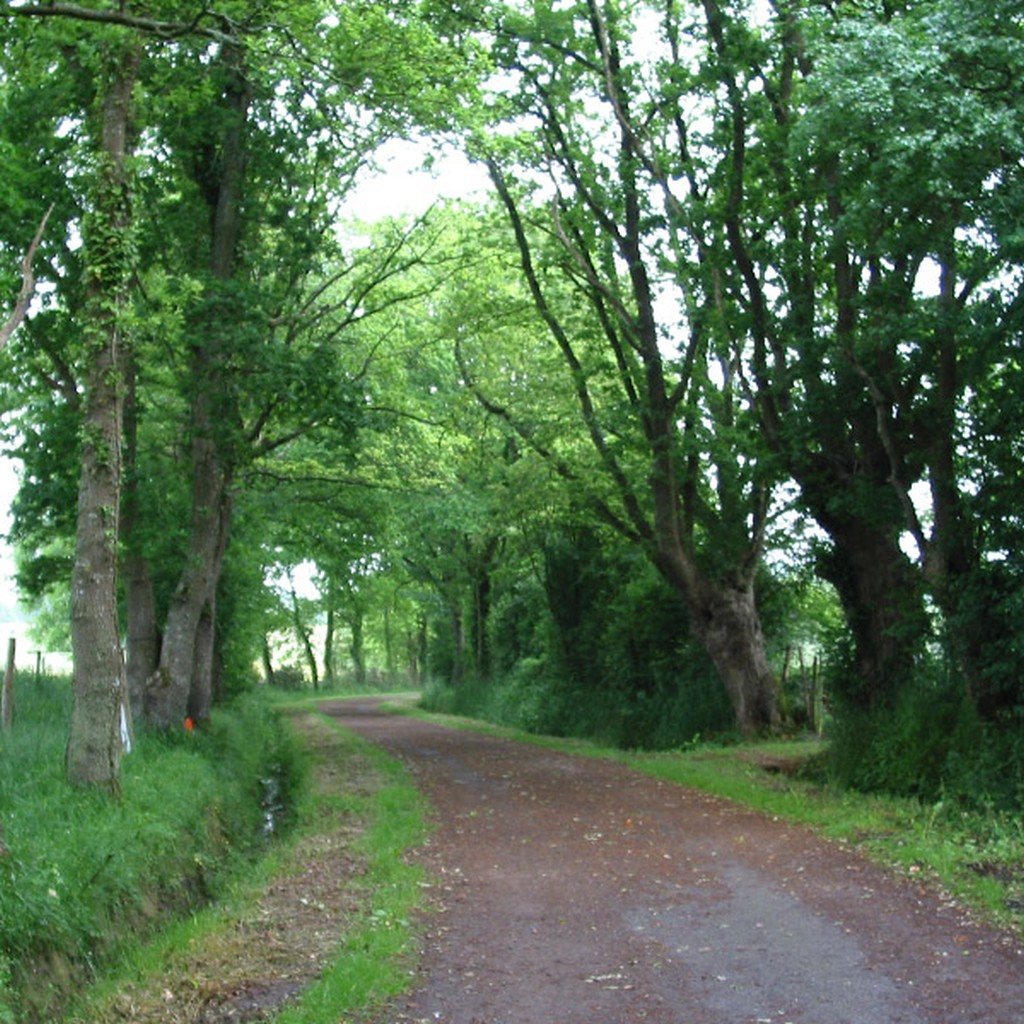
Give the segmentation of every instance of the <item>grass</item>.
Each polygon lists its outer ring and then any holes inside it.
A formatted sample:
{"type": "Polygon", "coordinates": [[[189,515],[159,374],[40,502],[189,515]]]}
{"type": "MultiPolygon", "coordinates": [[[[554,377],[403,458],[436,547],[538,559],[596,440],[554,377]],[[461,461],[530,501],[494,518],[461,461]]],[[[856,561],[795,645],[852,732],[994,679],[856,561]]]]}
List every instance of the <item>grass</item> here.
{"type": "MultiPolygon", "coordinates": [[[[423,870],[406,862],[403,855],[426,839],[426,806],[401,764],[366,742],[346,732],[348,741],[383,779],[382,785],[364,798],[365,828],[355,847],[366,859],[366,872],[355,885],[362,909],[343,937],[334,960],[320,980],[304,993],[299,1002],[276,1018],[278,1024],[338,1024],[339,1015],[381,1004],[409,986],[416,938],[410,920],[413,911],[422,905],[424,881],[423,870]]],[[[335,729],[341,728],[328,718],[320,716],[335,729]]]]}
{"type": "Polygon", "coordinates": [[[234,1013],[217,1002],[220,995],[239,991],[264,991],[283,979],[308,985],[293,1003],[266,1008],[279,1024],[333,1024],[378,1005],[408,987],[415,961],[416,937],[410,918],[422,903],[425,889],[422,871],[405,860],[406,851],[422,842],[427,832],[425,803],[399,763],[315,710],[314,702],[275,699],[310,760],[306,784],[297,803],[293,828],[249,874],[239,880],[223,902],[166,931],[157,941],[132,949],[121,969],[79,1007],[75,1020],[148,1024],[201,1019],[210,1012],[234,1013]]]}
{"type": "Polygon", "coordinates": [[[136,750],[122,760],[122,797],[117,801],[99,793],[71,789],[64,776],[63,755],[70,712],[70,686],[67,680],[46,678],[37,681],[18,678],[15,726],[0,741],[0,814],[7,851],[0,859],[0,1022],[56,1020],[69,999],[124,953],[126,937],[152,933],[174,914],[188,914],[222,893],[231,876],[263,845],[260,779],[284,766],[292,756],[275,719],[259,703],[247,702],[219,712],[202,732],[164,737],[139,735],[136,750]]]}

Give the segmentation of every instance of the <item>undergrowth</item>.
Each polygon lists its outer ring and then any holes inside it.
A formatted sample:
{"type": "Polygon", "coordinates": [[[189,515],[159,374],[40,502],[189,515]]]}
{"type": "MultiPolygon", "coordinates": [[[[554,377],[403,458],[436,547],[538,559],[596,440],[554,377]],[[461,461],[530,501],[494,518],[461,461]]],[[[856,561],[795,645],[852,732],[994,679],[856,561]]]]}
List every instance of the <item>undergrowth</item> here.
{"type": "Polygon", "coordinates": [[[708,687],[700,673],[672,679],[649,689],[640,689],[624,684],[605,688],[568,683],[543,658],[524,659],[510,672],[501,678],[485,682],[466,680],[455,686],[431,683],[422,694],[422,707],[433,712],[475,718],[537,734],[584,739],[615,748],[656,750],[673,749],[708,734],[725,735],[732,733],[731,714],[723,690],[708,687]]]}
{"type": "Polygon", "coordinates": [[[117,955],[123,936],[144,933],[215,898],[234,870],[264,843],[266,779],[278,779],[278,801],[287,806],[289,791],[300,772],[300,757],[273,715],[254,699],[242,700],[214,714],[208,727],[178,735],[138,735],[135,750],[122,760],[122,797],[115,801],[101,793],[72,789],[65,779],[63,757],[70,713],[70,682],[45,678],[33,683],[18,679],[15,726],[0,742],[0,815],[7,852],[0,858],[0,1024],[55,1020],[65,999],[117,955]]]}

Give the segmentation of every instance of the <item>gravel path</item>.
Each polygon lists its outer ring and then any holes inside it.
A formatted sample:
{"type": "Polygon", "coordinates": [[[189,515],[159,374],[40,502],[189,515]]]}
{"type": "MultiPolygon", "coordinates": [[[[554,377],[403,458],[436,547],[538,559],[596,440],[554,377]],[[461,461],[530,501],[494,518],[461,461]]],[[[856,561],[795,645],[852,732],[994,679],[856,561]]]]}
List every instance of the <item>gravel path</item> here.
{"type": "Polygon", "coordinates": [[[377,1024],[641,1024],[1024,1024],[1024,953],[1017,938],[972,923],[931,888],[889,875],[857,855],[806,830],[599,760],[585,759],[379,711],[374,701],[324,703],[321,709],[404,761],[434,808],[436,829],[421,855],[435,882],[435,912],[427,913],[420,984],[413,994],[390,1008],[377,1024]]]}

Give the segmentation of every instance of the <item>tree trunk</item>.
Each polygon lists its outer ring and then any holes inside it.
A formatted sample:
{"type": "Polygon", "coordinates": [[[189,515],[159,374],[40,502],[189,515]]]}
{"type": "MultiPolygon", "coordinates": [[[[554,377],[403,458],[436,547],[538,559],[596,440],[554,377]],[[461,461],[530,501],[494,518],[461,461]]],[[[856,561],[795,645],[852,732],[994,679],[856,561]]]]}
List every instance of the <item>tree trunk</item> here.
{"type": "Polygon", "coordinates": [[[733,557],[729,573],[715,580],[702,571],[692,547],[693,525],[682,512],[671,443],[674,426],[666,416],[651,428],[653,460],[649,481],[654,512],[654,564],[685,601],[694,631],[714,664],[731,705],[737,727],[746,736],[776,728],[779,723],[776,686],[767,658],[753,580],[759,560],[759,539],[751,538],[745,557],[733,557]]]}
{"type": "Polygon", "coordinates": [[[390,603],[383,608],[383,625],[386,673],[389,683],[395,680],[397,673],[397,662],[396,658],[392,609],[390,603]]]}
{"type": "Polygon", "coordinates": [[[168,610],[158,672],[147,684],[145,699],[145,718],[155,728],[167,729],[178,725],[187,715],[193,685],[199,690],[194,703],[205,705],[204,691],[212,690],[212,663],[207,650],[202,650],[203,657],[197,658],[200,625],[204,614],[214,615],[216,589],[221,573],[226,532],[232,505],[229,475],[222,466],[213,440],[203,433],[210,428],[199,407],[192,448],[193,480],[191,526],[183,571],[168,610]]]}
{"type": "Polygon", "coordinates": [[[323,651],[324,677],[324,686],[332,689],[336,683],[334,656],[335,626],[335,612],[332,601],[333,591],[333,586],[328,585],[328,605],[326,613],[326,621],[323,651]]]}
{"type": "Polygon", "coordinates": [[[883,446],[875,433],[873,418],[862,411],[852,417],[834,435],[821,437],[821,454],[790,457],[790,466],[809,512],[832,540],[832,551],[819,560],[818,573],[836,588],[854,645],[854,677],[844,679],[844,687],[836,696],[865,712],[888,706],[910,676],[928,629],[919,575],[899,544],[907,523],[890,480],[893,470],[883,446]]]}
{"type": "Polygon", "coordinates": [[[476,679],[487,680],[490,674],[490,651],[488,625],[491,607],[491,568],[500,545],[500,538],[492,537],[485,541],[481,550],[474,556],[470,549],[468,560],[472,581],[472,616],[473,668],[476,679]]]}
{"type": "Polygon", "coordinates": [[[298,597],[290,570],[288,574],[290,592],[292,620],[296,638],[299,644],[308,668],[310,679],[315,691],[319,689],[319,675],[316,657],[311,638],[311,631],[303,621],[298,597]]]}
{"type": "Polygon", "coordinates": [[[141,513],[138,503],[138,407],[136,397],[136,373],[135,362],[129,349],[124,358],[124,453],[121,528],[121,545],[125,552],[123,568],[125,594],[127,647],[126,668],[129,702],[133,715],[141,715],[146,683],[159,665],[160,643],[152,573],[137,536],[141,513]]]}
{"type": "Polygon", "coordinates": [[[268,638],[264,635],[262,646],[262,661],[264,672],[264,680],[267,685],[272,686],[276,685],[276,677],[273,665],[271,650],[268,638]]]}
{"type": "Polygon", "coordinates": [[[448,613],[451,649],[451,656],[450,683],[454,686],[460,685],[465,677],[465,631],[462,610],[456,600],[449,602],[448,613]]]}
{"type": "Polygon", "coordinates": [[[822,561],[819,568],[823,576],[836,587],[854,643],[856,683],[841,696],[863,710],[889,706],[912,672],[927,626],[918,579],[894,535],[873,529],[868,521],[839,521],[833,516],[820,516],[819,521],[828,531],[834,546],[830,555],[822,561]]]}
{"type": "Polygon", "coordinates": [[[700,602],[689,601],[695,632],[714,663],[731,703],[737,724],[744,734],[748,735],[777,726],[779,721],[775,680],[767,660],[763,636],[752,585],[737,587],[705,585],[700,602]]]}
{"type": "Polygon", "coordinates": [[[407,632],[406,637],[406,648],[408,656],[408,667],[407,672],[410,684],[415,688],[421,687],[425,680],[425,670],[428,641],[428,626],[425,618],[420,617],[415,629],[407,632]]]}
{"type": "Polygon", "coordinates": [[[214,698],[215,680],[215,595],[204,606],[200,614],[195,637],[192,680],[188,696],[187,709],[188,715],[195,722],[202,722],[209,718],[214,698]]]}
{"type": "Polygon", "coordinates": [[[356,608],[349,617],[349,623],[351,634],[350,653],[353,664],[354,678],[357,688],[364,689],[366,685],[367,675],[364,638],[364,616],[361,609],[356,608]]]}
{"type": "Polygon", "coordinates": [[[130,705],[135,716],[142,713],[146,684],[158,667],[160,652],[160,641],[154,592],[154,584],[147,560],[139,554],[133,553],[126,558],[124,569],[125,589],[127,654],[126,661],[127,682],[130,705]]]}
{"type": "Polygon", "coordinates": [[[140,53],[134,40],[127,41],[113,63],[112,78],[104,87],[101,135],[102,164],[92,197],[93,208],[84,228],[87,271],[85,329],[87,350],[82,448],[71,603],[74,702],[66,756],[67,774],[72,784],[95,786],[116,794],[120,788],[120,762],[127,738],[127,690],[117,614],[117,571],[122,458],[122,385],[119,361],[122,317],[132,274],[130,234],[132,218],[126,161],[130,150],[131,99],[140,53]]]}
{"type": "MultiPolygon", "coordinates": [[[[155,726],[168,729],[183,719],[190,704],[207,710],[213,689],[216,595],[231,523],[233,464],[225,438],[232,426],[225,363],[230,346],[231,302],[214,294],[194,327],[197,343],[193,356],[192,375],[194,386],[191,429],[192,509],[189,540],[183,570],[168,611],[158,671],[146,687],[146,719],[155,726]],[[200,643],[199,628],[207,630],[200,643]]],[[[219,153],[217,186],[210,195],[210,273],[215,285],[232,280],[241,230],[241,200],[246,164],[245,131],[250,98],[238,48],[226,43],[220,56],[228,78],[222,103],[223,131],[219,153]]]]}

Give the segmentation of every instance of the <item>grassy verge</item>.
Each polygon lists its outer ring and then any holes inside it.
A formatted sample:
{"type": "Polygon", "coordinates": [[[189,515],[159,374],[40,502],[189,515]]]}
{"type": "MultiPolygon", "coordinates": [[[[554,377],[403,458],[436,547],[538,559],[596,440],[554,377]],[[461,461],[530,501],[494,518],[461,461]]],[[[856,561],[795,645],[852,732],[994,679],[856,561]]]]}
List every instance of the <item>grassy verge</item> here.
{"type": "MultiPolygon", "coordinates": [[[[341,1014],[376,1006],[408,987],[414,960],[415,938],[410,922],[411,913],[422,904],[424,881],[422,870],[406,861],[404,855],[426,837],[426,805],[399,762],[347,732],[345,741],[364,758],[378,776],[380,783],[365,796],[364,827],[353,848],[365,858],[366,872],[352,885],[359,904],[328,967],[317,982],[304,992],[298,1004],[289,1007],[277,1018],[278,1024],[337,1024],[341,1014]]],[[[331,719],[320,716],[332,729],[340,729],[331,719]]]]}
{"type": "Polygon", "coordinates": [[[408,985],[415,960],[415,936],[410,921],[413,909],[421,904],[424,890],[422,873],[403,856],[427,834],[425,806],[400,764],[316,711],[312,703],[278,700],[278,709],[308,757],[308,770],[291,829],[249,873],[238,878],[225,900],[166,931],[159,940],[128,951],[120,971],[91,993],[73,1020],[109,1024],[182,1024],[206,1020],[273,1019],[283,1024],[333,1024],[380,1005],[408,985]]]}
{"type": "Polygon", "coordinates": [[[417,715],[459,728],[465,728],[578,755],[613,759],[647,774],[719,796],[775,817],[808,825],[830,839],[856,848],[877,862],[918,881],[926,881],[940,889],[947,902],[956,903],[995,926],[1024,934],[1024,823],[1017,815],[963,810],[952,802],[923,803],[914,799],[869,795],[835,787],[817,776],[824,744],[819,740],[774,741],[722,746],[703,744],[668,753],[633,753],[601,747],[584,740],[544,737],[480,721],[429,713],[403,702],[391,705],[394,712],[417,715]]]}
{"type": "Polygon", "coordinates": [[[65,780],[63,760],[71,703],[70,684],[66,679],[18,680],[15,725],[0,741],[0,811],[5,843],[0,862],[0,1023],[56,1021],[72,996],[123,955],[127,942],[160,929],[171,916],[189,914],[220,895],[231,878],[264,847],[263,778],[279,776],[285,789],[295,774],[293,752],[273,715],[257,702],[246,702],[218,712],[204,730],[167,737],[139,736],[136,749],[122,761],[122,799],[72,789],[65,780]]]}

